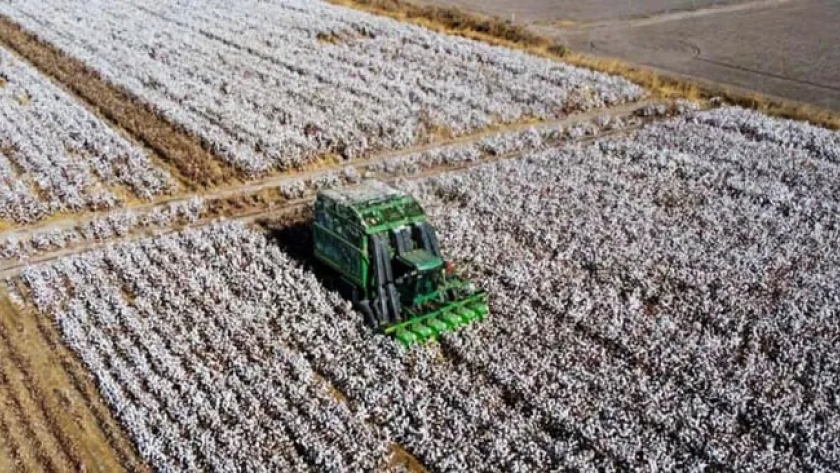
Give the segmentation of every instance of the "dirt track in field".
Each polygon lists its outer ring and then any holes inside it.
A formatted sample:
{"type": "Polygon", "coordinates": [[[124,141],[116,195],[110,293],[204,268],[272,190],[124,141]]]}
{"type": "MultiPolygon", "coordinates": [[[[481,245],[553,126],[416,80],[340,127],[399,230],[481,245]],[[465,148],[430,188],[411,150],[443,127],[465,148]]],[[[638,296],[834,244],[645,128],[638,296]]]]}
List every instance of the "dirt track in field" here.
{"type": "MultiPolygon", "coordinates": [[[[52,320],[19,308],[10,301],[5,288],[0,287],[0,433],[0,471],[117,471],[146,472],[150,471],[101,398],[93,380],[80,362],[64,345],[52,320]]],[[[242,184],[234,170],[217,159],[194,137],[165,120],[161,115],[126,91],[109,83],[77,59],[66,56],[0,15],[0,44],[7,45],[61,85],[67,88],[111,123],[149,148],[172,169],[187,190],[198,192],[206,199],[221,199],[254,193],[276,187],[284,181],[302,178],[345,166],[329,166],[293,175],[277,175],[254,182],[242,184]]],[[[308,198],[296,202],[287,202],[278,208],[245,209],[229,212],[230,217],[250,222],[266,218],[291,218],[311,205],[308,198]]],[[[498,131],[492,130],[433,144],[376,156],[351,164],[359,169],[377,161],[453,144],[474,141],[498,131]]],[[[630,114],[643,103],[583,113],[539,126],[566,126],[587,121],[599,116],[630,114]]],[[[141,236],[133,235],[126,238],[92,242],[44,256],[36,261],[44,261],[141,236]]],[[[421,464],[399,445],[393,445],[395,467],[399,462],[413,471],[425,471],[421,464]]],[[[136,207],[151,207],[160,203],[188,199],[191,194],[162,199],[150,204],[137,203],[136,207]]],[[[49,228],[75,224],[78,217],[70,217],[45,224],[49,228]]],[[[2,276],[14,275],[23,265],[3,265],[0,269],[2,276]]],[[[416,177],[454,170],[442,167],[419,173],[416,177]]],[[[525,129],[528,125],[514,125],[506,130],[525,129]]],[[[494,158],[509,159],[521,153],[494,158]]]]}
{"type": "MultiPolygon", "coordinates": [[[[51,471],[146,472],[150,470],[106,405],[82,363],[62,343],[60,334],[51,319],[19,307],[10,301],[6,288],[0,285],[0,433],[0,471],[51,471]]],[[[300,179],[331,171],[339,171],[349,164],[361,170],[368,165],[395,157],[478,140],[498,132],[523,131],[530,127],[565,127],[590,121],[602,115],[629,115],[650,101],[570,115],[564,119],[538,124],[515,124],[400,151],[380,154],[352,163],[323,166],[313,170],[269,176],[264,179],[243,183],[232,168],[227,167],[206,150],[198,140],[168,122],[149,106],[139,101],[128,92],[110,84],[80,61],[41,41],[0,15],[0,45],[6,45],[70,92],[115,128],[141,143],[153,152],[155,158],[165,162],[187,192],[159,199],[151,203],[132,202],[131,208],[147,208],[200,195],[207,200],[233,198],[275,188],[284,181],[300,179]]],[[[309,197],[296,202],[288,201],[272,207],[227,209],[224,214],[249,223],[267,218],[292,219],[310,207],[309,197]]],[[[143,236],[135,233],[127,238],[88,242],[75,247],[51,253],[30,262],[44,261],[143,236]]],[[[88,216],[71,215],[10,232],[26,235],[35,228],[41,230],[71,227],[88,216]]],[[[426,471],[412,454],[395,443],[391,467],[403,466],[412,471],[426,471]]],[[[26,264],[4,264],[1,271],[6,275],[14,274],[26,264]]],[[[213,214],[198,225],[218,216],[213,214]]],[[[505,159],[513,156],[499,156],[494,159],[505,159]]],[[[443,167],[429,172],[444,172],[443,167]]],[[[164,229],[171,232],[181,226],[164,229]]]]}
{"type": "Polygon", "coordinates": [[[0,433],[0,471],[82,471],[105,472],[131,471],[146,472],[150,471],[134,450],[130,442],[101,400],[92,380],[78,360],[61,344],[59,334],[50,321],[40,316],[20,311],[8,298],[4,287],[0,292],[0,433]]]}
{"type": "MultiPolygon", "coordinates": [[[[368,167],[391,159],[454,145],[471,143],[492,135],[497,132],[484,132],[468,137],[461,137],[441,143],[415,147],[398,152],[389,153],[340,165],[326,166],[307,172],[275,176],[253,182],[224,187],[218,187],[200,194],[205,201],[205,210],[199,221],[188,225],[176,222],[166,227],[143,228],[123,237],[114,237],[104,240],[83,240],[75,245],[55,250],[40,252],[23,261],[9,260],[0,260],[0,278],[8,278],[16,275],[28,265],[42,263],[109,245],[123,243],[152,235],[205,225],[221,217],[252,223],[266,220],[299,221],[311,204],[315,194],[311,193],[299,199],[288,200],[280,197],[264,197],[263,193],[273,191],[283,184],[303,179],[310,180],[326,174],[339,172],[348,167],[354,167],[359,176],[367,174],[368,167]]],[[[574,114],[564,119],[528,126],[507,127],[504,132],[524,131],[530,127],[537,129],[570,128],[589,123],[604,114],[624,120],[634,116],[651,105],[669,103],[652,99],[639,102],[574,114]]],[[[524,149],[502,154],[485,156],[478,160],[452,164],[437,165],[409,174],[398,172],[377,172],[375,178],[386,181],[394,181],[402,178],[416,179],[449,172],[460,171],[498,161],[518,158],[534,150],[524,149]]],[[[31,237],[31,233],[71,229],[83,220],[74,215],[21,230],[0,231],[0,239],[13,235],[17,238],[31,237]]],[[[637,130],[644,124],[663,119],[668,116],[655,116],[642,119],[639,124],[580,138],[562,140],[546,144],[553,146],[575,142],[588,142],[610,136],[625,135],[637,130]]],[[[171,198],[164,201],[132,207],[135,211],[149,211],[158,206],[187,201],[196,194],[171,198]]],[[[99,214],[92,218],[102,218],[111,213],[120,213],[126,209],[117,209],[99,214]]]]}

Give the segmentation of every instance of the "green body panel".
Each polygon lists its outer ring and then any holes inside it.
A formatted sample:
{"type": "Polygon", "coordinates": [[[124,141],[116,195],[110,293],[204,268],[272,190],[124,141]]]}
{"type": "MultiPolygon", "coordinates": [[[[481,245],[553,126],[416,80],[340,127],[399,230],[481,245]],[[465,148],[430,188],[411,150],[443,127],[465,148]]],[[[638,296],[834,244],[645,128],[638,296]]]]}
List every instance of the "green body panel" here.
{"type": "Polygon", "coordinates": [[[475,291],[470,283],[457,275],[446,272],[433,230],[427,223],[423,208],[410,196],[379,182],[367,182],[357,186],[320,192],[316,201],[313,228],[314,252],[317,259],[337,272],[354,287],[355,303],[364,303],[381,317],[385,312],[399,315],[376,319],[379,328],[405,345],[436,339],[445,331],[453,330],[474,320],[482,320],[488,314],[487,295],[482,291],[475,291]],[[397,308],[387,309],[383,301],[395,301],[397,308]]]}
{"type": "Polygon", "coordinates": [[[442,267],[444,261],[439,257],[435,256],[425,250],[419,249],[398,256],[398,259],[402,262],[418,271],[431,271],[442,267]]]}

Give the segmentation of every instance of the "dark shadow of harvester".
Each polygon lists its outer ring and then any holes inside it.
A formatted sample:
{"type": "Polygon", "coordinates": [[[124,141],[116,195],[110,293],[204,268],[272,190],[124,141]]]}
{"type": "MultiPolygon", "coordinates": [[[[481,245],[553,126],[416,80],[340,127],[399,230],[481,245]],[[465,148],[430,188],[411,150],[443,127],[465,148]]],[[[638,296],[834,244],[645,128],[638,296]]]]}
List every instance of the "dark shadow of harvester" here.
{"type": "Polygon", "coordinates": [[[438,338],[441,333],[452,330],[476,320],[483,320],[489,312],[487,294],[459,275],[452,264],[443,259],[435,230],[427,221],[424,211],[414,198],[381,182],[370,181],[354,186],[320,192],[315,202],[313,219],[309,225],[297,225],[274,231],[275,237],[291,255],[299,260],[314,256],[317,262],[315,274],[329,282],[328,287],[337,288],[363,314],[366,323],[375,329],[392,335],[405,346],[438,338]]]}

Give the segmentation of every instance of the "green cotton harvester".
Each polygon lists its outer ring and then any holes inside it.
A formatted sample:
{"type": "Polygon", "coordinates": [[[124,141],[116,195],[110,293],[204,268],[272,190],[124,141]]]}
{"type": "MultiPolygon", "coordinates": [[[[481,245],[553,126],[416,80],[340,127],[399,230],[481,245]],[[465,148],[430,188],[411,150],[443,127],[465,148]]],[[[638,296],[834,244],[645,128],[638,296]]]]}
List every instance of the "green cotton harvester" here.
{"type": "Polygon", "coordinates": [[[392,335],[405,346],[436,339],[442,333],[486,317],[489,311],[487,294],[459,275],[452,264],[443,259],[435,230],[429,223],[422,208],[413,197],[378,181],[368,181],[358,185],[319,192],[315,204],[313,230],[315,258],[340,274],[344,293],[364,316],[367,323],[373,328],[392,335]]]}

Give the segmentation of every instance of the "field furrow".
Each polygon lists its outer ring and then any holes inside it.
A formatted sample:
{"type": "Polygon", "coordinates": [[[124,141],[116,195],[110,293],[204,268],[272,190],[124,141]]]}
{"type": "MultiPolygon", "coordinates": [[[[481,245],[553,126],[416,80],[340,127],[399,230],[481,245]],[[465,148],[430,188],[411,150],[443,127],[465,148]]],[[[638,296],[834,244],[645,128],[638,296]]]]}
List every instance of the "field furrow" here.
{"type": "Polygon", "coordinates": [[[306,226],[282,226],[264,235],[236,223],[216,224],[95,250],[24,269],[20,278],[37,310],[57,320],[64,338],[94,374],[105,397],[154,468],[366,470],[387,465],[397,443],[429,469],[442,471],[533,470],[547,466],[608,470],[718,468],[838,469],[836,437],[840,430],[832,379],[838,371],[836,315],[828,289],[840,282],[837,255],[826,246],[838,230],[835,189],[840,178],[835,149],[816,146],[837,139],[832,133],[789,122],[765,121],[737,108],[693,112],[627,134],[536,151],[524,157],[400,183],[423,200],[451,253],[492,295],[493,316],[485,323],[445,336],[440,343],[406,351],[385,337],[373,334],[310,261],[306,226]]]}
{"type": "Polygon", "coordinates": [[[122,205],[129,199],[150,199],[173,189],[173,184],[167,173],[157,168],[144,150],[109,128],[105,122],[79,104],[67,93],[10,51],[3,48],[0,41],[0,75],[4,83],[0,90],[0,220],[13,224],[28,224],[55,214],[107,209],[122,205]]]}
{"type": "Polygon", "coordinates": [[[9,454],[8,462],[15,467],[11,469],[24,469],[28,471],[46,470],[44,463],[38,458],[37,447],[33,437],[29,434],[21,424],[14,407],[10,398],[4,386],[0,386],[0,391],[4,396],[0,402],[2,409],[0,413],[0,428],[2,428],[5,435],[3,440],[8,448],[9,454]]]}
{"type": "MultiPolygon", "coordinates": [[[[173,472],[254,472],[813,471],[840,472],[840,132],[726,105],[719,97],[699,103],[676,97],[697,91],[623,67],[624,78],[562,63],[559,45],[504,20],[471,18],[457,11],[376,0],[363,11],[320,0],[41,0],[0,0],[0,400],[0,471],[173,472]],[[360,310],[383,302],[386,288],[398,316],[374,330],[360,310]],[[490,315],[477,305],[441,305],[483,295],[486,289],[490,315]],[[334,263],[324,263],[321,234],[334,236],[334,263]],[[433,340],[406,348],[396,340],[426,331],[433,340]],[[339,265],[355,265],[362,276],[337,275],[339,265]],[[480,318],[451,332],[442,326],[480,318]],[[636,77],[656,90],[648,91],[624,77],[636,77]],[[406,209],[387,206],[397,194],[406,209]],[[373,178],[378,186],[348,189],[373,178]]],[[[569,61],[594,62],[569,53],[569,61]]]]}
{"type": "Polygon", "coordinates": [[[76,57],[64,53],[52,45],[43,41],[0,13],[0,41],[35,65],[44,73],[63,85],[117,126],[125,130],[159,155],[161,159],[171,166],[173,172],[187,187],[204,186],[229,181],[235,173],[216,160],[204,149],[199,140],[185,134],[176,126],[168,122],[150,107],[139,101],[127,91],[106,81],[98,71],[93,70],[76,57]]]}
{"type": "MultiPolygon", "coordinates": [[[[723,109],[649,127],[630,138],[536,155],[532,163],[552,163],[563,175],[547,167],[514,172],[510,163],[476,170],[470,174],[436,179],[426,195],[440,206],[438,215],[449,235],[465,235],[463,228],[481,229],[466,233],[463,257],[497,264],[485,276],[498,293],[524,291],[523,296],[497,301],[506,313],[534,301],[533,321],[525,313],[490,327],[488,338],[511,337],[534,342],[513,345],[511,356],[503,359],[486,346],[462,345],[465,356],[478,357],[489,372],[500,372],[499,378],[515,380],[514,373],[529,372],[535,388],[556,378],[555,361],[563,362],[569,327],[613,352],[611,365],[629,363],[624,372],[639,370],[653,382],[635,381],[627,384],[657,398],[697,399],[684,414],[688,423],[705,422],[713,443],[686,435],[683,439],[692,449],[724,464],[734,464],[741,452],[750,452],[748,459],[774,466],[792,460],[800,468],[838,468],[832,436],[838,426],[830,380],[836,364],[832,356],[820,356],[821,371],[791,362],[814,353],[830,354],[838,333],[831,306],[824,306],[825,291],[837,278],[836,253],[825,247],[819,228],[836,228],[834,187],[839,180],[831,146],[819,156],[805,156],[799,149],[775,144],[770,130],[762,130],[767,138],[752,144],[726,123],[750,121],[748,112],[723,109]],[[465,179],[483,183],[488,192],[477,195],[459,189],[465,179]],[[785,259],[801,260],[801,248],[811,248],[811,263],[785,265],[785,259]],[[800,354],[783,357],[770,343],[786,346],[800,354]],[[727,272],[726,279],[706,279],[711,267],[727,272]],[[515,201],[494,191],[503,188],[526,197],[515,201]],[[768,444],[779,445],[780,453],[764,452],[765,458],[756,455],[768,444]],[[738,225],[751,219],[761,221],[760,227],[738,225]],[[498,214],[507,206],[517,210],[512,214],[498,214]],[[788,407],[783,413],[773,408],[778,402],[788,407]],[[788,334],[779,330],[779,324],[791,326],[788,334]],[[672,146],[676,148],[673,158],[665,159],[672,146]],[[722,123],[723,133],[708,123],[722,123]],[[725,290],[724,283],[743,288],[725,290]],[[809,398],[812,408],[799,403],[809,398]],[[535,221],[551,223],[535,228],[535,221]],[[519,172],[529,177],[519,182],[519,172]],[[647,150],[643,143],[657,143],[647,150]],[[806,445],[795,438],[808,438],[806,445]]],[[[783,131],[773,137],[787,143],[837,140],[833,134],[789,122],[763,122],[783,131]]],[[[617,392],[617,399],[637,399],[639,394],[617,392]]],[[[672,429],[685,436],[684,424],[667,428],[668,437],[672,429]]],[[[550,389],[545,395],[551,397],[561,394],[550,389]]]]}
{"type": "Polygon", "coordinates": [[[318,190],[357,183],[364,176],[392,182],[402,178],[418,179],[448,172],[461,171],[488,163],[519,158],[538,150],[570,143],[585,143],[609,136],[624,136],[649,124],[691,111],[694,107],[685,102],[647,100],[594,112],[577,113],[563,119],[535,125],[521,125],[448,140],[440,143],[411,148],[408,152],[387,153],[345,164],[326,165],[306,172],[278,175],[236,185],[217,188],[204,194],[202,198],[184,196],[167,198],[161,202],[138,205],[107,212],[84,219],[73,217],[52,220],[24,230],[15,229],[0,233],[0,275],[7,277],[16,274],[28,264],[39,263],[100,247],[186,226],[202,226],[222,216],[248,222],[281,218],[289,220],[299,219],[299,209],[305,208],[314,198],[318,190]]]}
{"type": "Polygon", "coordinates": [[[27,353],[31,360],[44,360],[36,378],[40,381],[42,375],[54,390],[58,388],[64,410],[58,417],[58,422],[72,426],[67,428],[67,435],[79,442],[81,451],[88,456],[84,466],[89,469],[100,467],[105,471],[117,471],[121,470],[145,473],[150,471],[147,465],[139,457],[131,441],[103,402],[90,374],[63,343],[52,321],[31,312],[20,312],[25,334],[40,334],[40,338],[20,338],[27,341],[19,347],[20,353],[27,353]]]}
{"type": "Polygon", "coordinates": [[[0,393],[4,402],[2,409],[6,418],[5,423],[10,433],[9,437],[16,446],[16,458],[25,462],[29,459],[35,460],[39,464],[38,468],[56,472],[73,470],[75,468],[68,454],[54,434],[55,430],[32,394],[24,379],[25,375],[14,363],[7,347],[5,337],[0,337],[0,388],[0,393]]]}
{"type": "MultiPolygon", "coordinates": [[[[12,471],[18,468],[13,448],[7,437],[11,434],[7,434],[0,438],[0,471],[12,471]]],[[[0,429],[3,429],[3,432],[9,432],[1,417],[0,415],[0,429]]]]}

